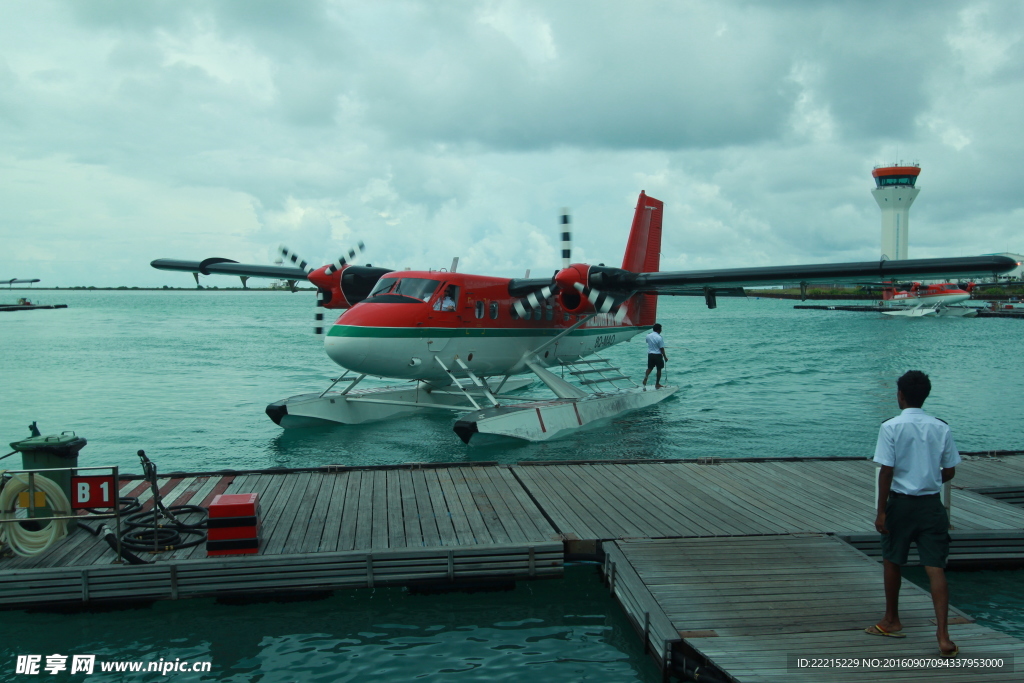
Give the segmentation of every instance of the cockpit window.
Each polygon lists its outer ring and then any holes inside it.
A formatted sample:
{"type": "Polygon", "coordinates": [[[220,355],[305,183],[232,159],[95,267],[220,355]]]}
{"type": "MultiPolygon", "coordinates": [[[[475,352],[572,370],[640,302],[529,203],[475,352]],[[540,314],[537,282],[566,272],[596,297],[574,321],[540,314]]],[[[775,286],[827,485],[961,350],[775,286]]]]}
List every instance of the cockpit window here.
{"type": "Polygon", "coordinates": [[[382,295],[394,295],[413,298],[421,302],[425,302],[430,299],[440,283],[439,281],[423,278],[381,278],[369,295],[369,299],[382,295]]]}

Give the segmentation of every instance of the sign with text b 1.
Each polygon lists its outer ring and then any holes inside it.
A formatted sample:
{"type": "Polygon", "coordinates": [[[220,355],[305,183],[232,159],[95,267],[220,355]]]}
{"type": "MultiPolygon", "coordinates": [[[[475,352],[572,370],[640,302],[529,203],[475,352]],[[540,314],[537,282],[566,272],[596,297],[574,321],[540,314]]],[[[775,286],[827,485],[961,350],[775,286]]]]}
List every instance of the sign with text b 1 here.
{"type": "Polygon", "coordinates": [[[109,475],[105,476],[72,476],[71,481],[71,505],[73,509],[94,508],[111,508],[117,506],[117,489],[114,476],[109,475]]]}

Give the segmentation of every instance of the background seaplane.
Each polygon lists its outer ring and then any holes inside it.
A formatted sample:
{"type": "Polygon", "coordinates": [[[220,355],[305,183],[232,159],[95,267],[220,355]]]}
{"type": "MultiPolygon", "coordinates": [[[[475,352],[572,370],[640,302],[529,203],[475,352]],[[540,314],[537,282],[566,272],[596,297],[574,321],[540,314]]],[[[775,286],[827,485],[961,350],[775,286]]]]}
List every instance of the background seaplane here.
{"type": "Polygon", "coordinates": [[[979,314],[977,309],[964,306],[963,303],[969,300],[975,284],[971,283],[964,286],[948,282],[923,285],[919,281],[900,286],[893,285],[882,289],[883,301],[882,306],[891,310],[882,310],[883,314],[891,316],[922,317],[948,316],[953,317],[975,317],[979,314]]]}
{"type": "Polygon", "coordinates": [[[703,296],[709,309],[717,306],[717,296],[743,296],[743,287],[798,283],[803,292],[809,284],[862,281],[871,277],[877,285],[901,277],[937,278],[985,276],[1005,272],[1017,266],[1010,258],[995,256],[667,272],[659,272],[664,204],[641,191],[620,268],[572,263],[569,216],[562,216],[562,267],[550,277],[512,279],[456,272],[457,258],[451,270],[400,271],[349,264],[358,252],[355,248],[333,263],[313,270],[295,254],[281,250],[293,266],[247,265],[218,257],[200,261],[156,260],[150,265],[159,269],[312,282],[317,288],[318,307],[345,310],[327,329],[324,344],[327,355],[347,371],[322,392],[294,396],[268,405],[266,413],[285,429],[327,423],[357,424],[428,410],[445,410],[457,413],[454,430],[466,444],[496,436],[541,441],[659,402],[674,394],[679,387],[641,388],[596,354],[602,349],[631,339],[655,323],[658,295],[703,296]],[[533,382],[521,374],[534,374],[555,396],[547,399],[516,398],[509,393],[533,382]],[[366,375],[408,381],[381,388],[355,389],[366,375]]]}

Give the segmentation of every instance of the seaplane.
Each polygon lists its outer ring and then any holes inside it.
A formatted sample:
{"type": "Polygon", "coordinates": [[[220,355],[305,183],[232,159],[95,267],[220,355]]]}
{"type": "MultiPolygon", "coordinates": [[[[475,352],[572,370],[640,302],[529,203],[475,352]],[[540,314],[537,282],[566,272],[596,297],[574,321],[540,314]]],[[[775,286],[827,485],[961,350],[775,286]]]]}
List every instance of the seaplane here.
{"type": "Polygon", "coordinates": [[[662,272],[660,268],[664,203],[640,192],[620,267],[573,263],[571,219],[566,211],[561,216],[562,267],[543,277],[506,278],[457,272],[457,257],[449,269],[410,271],[352,264],[363,244],[329,264],[315,269],[285,247],[280,251],[291,265],[246,265],[220,257],[196,261],[156,259],[153,268],[207,275],[217,274],[311,282],[317,289],[316,333],[323,334],[326,355],[345,370],[324,391],[293,396],[267,405],[266,414],[283,429],[329,424],[361,424],[427,411],[448,411],[455,416],[453,431],[467,444],[509,439],[541,441],[557,438],[663,401],[678,392],[678,386],[640,387],[600,353],[645,331],[655,323],[659,296],[703,296],[708,307],[716,309],[718,296],[744,296],[744,286],[798,285],[804,294],[809,284],[872,280],[879,284],[899,278],[986,277],[1017,267],[1009,257],[993,256],[662,272]],[[522,397],[519,390],[539,380],[554,397],[522,397]],[[400,381],[384,387],[356,388],[368,376],[400,381]],[[321,308],[342,313],[326,326],[321,308]]]}
{"type": "Polygon", "coordinates": [[[964,305],[970,298],[976,283],[970,283],[963,286],[949,282],[926,284],[919,282],[914,282],[901,285],[892,285],[882,289],[882,314],[890,316],[917,317],[976,317],[979,310],[964,305]]]}

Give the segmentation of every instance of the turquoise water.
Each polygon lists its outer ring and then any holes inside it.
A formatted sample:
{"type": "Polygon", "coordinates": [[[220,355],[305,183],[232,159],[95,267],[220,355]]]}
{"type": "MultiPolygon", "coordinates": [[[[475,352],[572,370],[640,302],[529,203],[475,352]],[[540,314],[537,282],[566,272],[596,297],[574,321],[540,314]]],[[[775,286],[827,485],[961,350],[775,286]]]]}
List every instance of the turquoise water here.
{"type": "MultiPolygon", "coordinates": [[[[894,378],[910,367],[927,371],[936,387],[925,408],[952,424],[960,450],[1024,449],[1021,343],[1024,320],[892,319],[875,314],[793,310],[791,301],[722,299],[718,310],[707,310],[698,298],[663,299],[659,307],[669,354],[668,381],[681,387],[675,398],[562,442],[466,448],[451,431],[452,418],[429,415],[374,425],[284,432],[263,414],[266,404],[291,395],[323,389],[338,372],[312,333],[313,293],[178,291],[39,291],[33,300],[70,305],[64,310],[0,313],[0,437],[5,443],[28,436],[26,425],[36,420],[45,434],[69,429],[88,439],[81,465],[116,465],[137,473],[136,449],[144,448],[163,471],[342,464],[719,456],[870,456],[880,422],[896,413],[894,378]]],[[[104,653],[111,659],[210,658],[215,669],[205,680],[523,680],[659,680],[629,627],[590,567],[577,567],[560,580],[520,584],[513,592],[420,596],[393,589],[347,592],[319,601],[227,606],[199,600],[157,604],[147,609],[70,615],[12,614],[0,622],[0,680],[27,680],[12,673],[16,653],[104,653]]],[[[1024,637],[1024,571],[955,573],[951,579],[953,602],[993,627],[1024,637]]],[[[637,378],[643,374],[646,350],[640,338],[609,350],[607,356],[637,378]]]]}
{"type": "MultiPolygon", "coordinates": [[[[324,599],[250,604],[219,604],[212,600],[191,600],[186,603],[158,603],[146,608],[100,613],[5,615],[7,624],[18,621],[29,626],[12,639],[13,628],[0,644],[0,680],[32,680],[13,673],[17,653],[95,654],[98,661],[212,661],[211,674],[169,673],[173,680],[211,680],[250,683],[364,681],[525,681],[564,683],[568,681],[659,681],[657,666],[641,650],[639,639],[597,578],[595,566],[568,567],[563,580],[522,582],[511,592],[433,595],[413,595],[397,588],[338,592],[324,599]]],[[[160,674],[97,674],[70,676],[66,679],[94,681],[151,680],[160,674]]]]}

